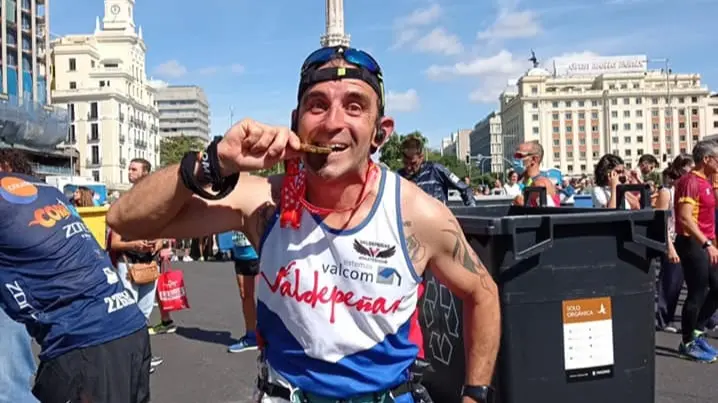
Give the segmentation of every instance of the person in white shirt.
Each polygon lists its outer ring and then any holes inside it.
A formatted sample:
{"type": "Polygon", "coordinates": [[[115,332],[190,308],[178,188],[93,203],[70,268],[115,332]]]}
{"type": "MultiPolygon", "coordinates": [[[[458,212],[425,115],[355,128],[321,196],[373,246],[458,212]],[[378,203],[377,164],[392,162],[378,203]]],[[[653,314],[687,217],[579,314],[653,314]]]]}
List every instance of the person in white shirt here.
{"type": "Polygon", "coordinates": [[[513,171],[510,171],[508,177],[508,182],[503,186],[505,191],[506,196],[515,197],[521,194],[521,188],[518,182],[519,180],[519,174],[513,171]]]}

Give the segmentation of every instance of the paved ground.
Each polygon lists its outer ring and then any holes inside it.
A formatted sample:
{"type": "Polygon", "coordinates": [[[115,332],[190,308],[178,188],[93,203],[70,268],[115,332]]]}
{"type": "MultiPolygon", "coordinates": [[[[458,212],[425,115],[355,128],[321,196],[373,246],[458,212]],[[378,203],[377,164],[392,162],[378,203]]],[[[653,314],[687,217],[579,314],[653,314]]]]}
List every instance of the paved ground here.
{"type": "MultiPolygon", "coordinates": [[[[231,263],[178,263],[175,267],[184,271],[192,310],[176,313],[175,320],[180,327],[175,335],[152,336],[154,352],[164,357],[165,362],[152,377],[153,403],[250,403],[255,373],[256,353],[228,354],[225,347],[243,334],[243,324],[234,272],[231,263]]],[[[656,375],[657,403],[699,403],[718,402],[718,366],[698,364],[676,358],[674,351],[680,339],[677,335],[658,333],[657,338],[656,375]]]]}
{"type": "MultiPolygon", "coordinates": [[[[226,346],[243,333],[242,317],[239,307],[239,298],[232,265],[228,263],[179,263],[176,268],[184,269],[192,310],[176,314],[176,320],[181,327],[175,335],[153,336],[153,348],[165,358],[165,362],[152,377],[153,387],[153,403],[209,403],[250,402],[252,386],[255,374],[255,353],[231,354],[226,353],[226,346]]],[[[677,358],[674,352],[679,340],[677,335],[657,333],[656,372],[657,403],[697,403],[718,402],[718,366],[698,364],[677,358]]]]}

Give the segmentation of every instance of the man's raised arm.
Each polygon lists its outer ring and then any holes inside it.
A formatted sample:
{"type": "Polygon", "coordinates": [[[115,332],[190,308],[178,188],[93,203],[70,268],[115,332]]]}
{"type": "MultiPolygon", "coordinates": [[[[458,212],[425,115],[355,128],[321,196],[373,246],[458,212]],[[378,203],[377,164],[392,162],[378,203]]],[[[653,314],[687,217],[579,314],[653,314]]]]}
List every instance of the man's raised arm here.
{"type": "MultiPolygon", "coordinates": [[[[107,216],[108,225],[129,239],[183,238],[201,236],[233,230],[244,230],[244,221],[268,205],[273,203],[271,180],[244,174],[240,176],[239,182],[233,191],[221,200],[204,200],[195,195],[183,184],[178,165],[174,165],[162,169],[140,180],[135,186],[112,205],[107,216]]],[[[219,166],[215,168],[223,178],[239,172],[250,172],[272,166],[283,159],[297,157],[300,145],[298,137],[288,129],[269,126],[246,119],[231,128],[217,146],[219,166]]],[[[203,174],[202,168],[196,162],[194,178],[201,178],[203,174]]]]}
{"type": "Polygon", "coordinates": [[[418,220],[416,228],[423,243],[429,250],[429,258],[426,267],[455,295],[463,301],[463,328],[466,362],[465,385],[490,385],[498,352],[500,341],[500,310],[497,286],[467,241],[456,219],[446,206],[439,203],[426,203],[417,216],[418,220]]]}

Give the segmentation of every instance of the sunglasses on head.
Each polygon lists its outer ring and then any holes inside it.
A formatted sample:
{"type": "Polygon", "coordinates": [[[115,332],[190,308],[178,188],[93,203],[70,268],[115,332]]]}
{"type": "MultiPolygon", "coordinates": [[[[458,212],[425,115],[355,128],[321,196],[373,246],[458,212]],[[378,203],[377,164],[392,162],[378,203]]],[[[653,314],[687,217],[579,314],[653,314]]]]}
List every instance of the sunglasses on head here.
{"type": "Polygon", "coordinates": [[[302,66],[302,74],[308,69],[328,62],[338,57],[342,58],[349,63],[356,65],[367,70],[372,74],[381,75],[381,69],[377,61],[369,54],[361,50],[340,46],[332,47],[322,48],[315,51],[306,58],[302,66]]]}
{"type": "Polygon", "coordinates": [[[514,154],[514,158],[519,159],[521,159],[535,155],[534,153],[527,153],[517,152],[514,154]]]}

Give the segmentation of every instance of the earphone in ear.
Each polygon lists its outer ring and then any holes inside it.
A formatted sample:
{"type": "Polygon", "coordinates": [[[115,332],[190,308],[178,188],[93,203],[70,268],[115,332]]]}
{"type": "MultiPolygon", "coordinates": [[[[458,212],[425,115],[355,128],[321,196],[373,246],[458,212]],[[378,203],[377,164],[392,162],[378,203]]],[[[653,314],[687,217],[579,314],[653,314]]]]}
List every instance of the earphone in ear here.
{"type": "Polygon", "coordinates": [[[378,128],[375,137],[375,141],[380,144],[383,142],[386,137],[386,133],[384,129],[380,128],[378,128]]]}

